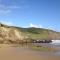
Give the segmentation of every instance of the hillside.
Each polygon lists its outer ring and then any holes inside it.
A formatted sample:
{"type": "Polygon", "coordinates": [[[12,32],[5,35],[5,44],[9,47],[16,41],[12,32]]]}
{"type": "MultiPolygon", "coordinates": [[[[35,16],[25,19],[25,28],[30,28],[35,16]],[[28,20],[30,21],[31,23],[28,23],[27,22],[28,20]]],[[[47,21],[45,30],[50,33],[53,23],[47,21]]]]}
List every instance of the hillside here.
{"type": "Polygon", "coordinates": [[[0,23],[0,43],[22,43],[22,41],[26,42],[26,41],[30,42],[31,40],[35,40],[40,39],[38,40],[43,39],[47,40],[56,39],[60,39],[60,32],[58,32],[51,30],[40,28],[33,28],[35,27],[28,28],[24,28],[12,26],[8,26],[0,23]]]}
{"type": "Polygon", "coordinates": [[[28,36],[29,38],[37,40],[35,39],[44,39],[48,40],[53,39],[60,39],[60,32],[58,32],[51,30],[40,28],[33,28],[35,27],[27,28],[20,28],[16,27],[17,29],[24,33],[24,35],[28,36]]]}

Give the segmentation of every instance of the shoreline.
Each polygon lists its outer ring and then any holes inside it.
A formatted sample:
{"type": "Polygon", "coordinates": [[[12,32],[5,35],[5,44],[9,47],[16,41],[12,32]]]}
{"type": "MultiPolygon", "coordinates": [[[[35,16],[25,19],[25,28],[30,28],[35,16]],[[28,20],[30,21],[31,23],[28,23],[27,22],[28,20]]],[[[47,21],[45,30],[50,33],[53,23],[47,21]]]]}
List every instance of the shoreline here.
{"type": "MultiPolygon", "coordinates": [[[[8,45],[8,44],[7,45],[6,44],[3,45],[4,47],[0,48],[0,60],[60,60],[60,56],[55,56],[56,55],[46,54],[46,53],[43,53],[42,52],[40,53],[40,52],[34,51],[22,47],[22,48],[19,48],[19,47],[8,47],[13,45],[8,45]],[[5,46],[4,45],[5,45],[5,46]]],[[[0,44],[1,47],[2,45],[0,44]]]]}

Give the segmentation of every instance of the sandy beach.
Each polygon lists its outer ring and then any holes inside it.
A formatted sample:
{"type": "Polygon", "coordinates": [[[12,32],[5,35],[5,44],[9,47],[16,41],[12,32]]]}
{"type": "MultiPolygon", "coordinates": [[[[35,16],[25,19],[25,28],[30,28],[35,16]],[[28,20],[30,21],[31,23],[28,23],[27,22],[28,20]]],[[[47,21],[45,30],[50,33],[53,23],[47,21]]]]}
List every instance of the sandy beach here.
{"type": "Polygon", "coordinates": [[[4,48],[0,48],[0,60],[60,60],[60,56],[49,55],[45,54],[44,56],[44,52],[42,55],[42,53],[38,53],[35,51],[34,51],[24,48],[20,47],[22,48],[16,47],[2,47],[4,48]]]}

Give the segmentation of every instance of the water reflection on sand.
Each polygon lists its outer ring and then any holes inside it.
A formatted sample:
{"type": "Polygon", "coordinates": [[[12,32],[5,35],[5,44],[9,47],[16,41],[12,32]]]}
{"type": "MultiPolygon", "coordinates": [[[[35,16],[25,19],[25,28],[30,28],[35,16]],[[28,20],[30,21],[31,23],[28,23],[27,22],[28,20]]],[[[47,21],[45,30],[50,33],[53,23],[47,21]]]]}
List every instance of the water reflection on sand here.
{"type": "Polygon", "coordinates": [[[51,55],[49,54],[54,55],[60,56],[60,44],[56,44],[46,43],[23,43],[25,44],[13,45],[10,47],[17,47],[21,48],[19,49],[24,48],[24,50],[31,50],[37,52],[38,54],[41,53],[47,54],[51,55]]]}
{"type": "MultiPolygon", "coordinates": [[[[59,52],[60,52],[60,46],[58,46],[58,49],[57,46],[54,45],[52,44],[40,44],[40,43],[24,43],[24,44],[19,44],[19,45],[18,44],[9,44],[9,45],[7,43],[8,47],[5,47],[5,48],[2,47],[0,48],[0,60],[60,60],[60,53],[59,52]],[[54,48],[56,48],[54,49],[54,48]],[[55,50],[56,49],[56,50],[55,50]]],[[[5,44],[4,47],[6,44],[5,44]]]]}

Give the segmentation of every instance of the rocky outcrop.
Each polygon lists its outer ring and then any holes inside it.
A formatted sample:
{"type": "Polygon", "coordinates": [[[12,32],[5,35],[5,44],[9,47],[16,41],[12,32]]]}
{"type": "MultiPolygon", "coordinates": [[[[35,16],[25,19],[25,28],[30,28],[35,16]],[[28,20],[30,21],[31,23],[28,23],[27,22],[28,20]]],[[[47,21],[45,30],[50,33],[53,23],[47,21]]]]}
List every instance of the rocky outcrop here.
{"type": "Polygon", "coordinates": [[[48,39],[53,40],[60,40],[60,32],[50,31],[48,33],[48,39]]]}
{"type": "Polygon", "coordinates": [[[21,31],[15,28],[6,26],[7,25],[0,24],[0,43],[12,43],[16,41],[16,42],[24,39],[24,35],[23,37],[22,32],[19,32],[21,31]]]}
{"type": "Polygon", "coordinates": [[[8,26],[0,23],[0,43],[18,43],[29,42],[33,42],[31,41],[35,39],[36,41],[38,39],[47,40],[60,39],[60,33],[58,32],[53,31],[39,28],[21,28],[12,26],[8,26]]]}

